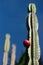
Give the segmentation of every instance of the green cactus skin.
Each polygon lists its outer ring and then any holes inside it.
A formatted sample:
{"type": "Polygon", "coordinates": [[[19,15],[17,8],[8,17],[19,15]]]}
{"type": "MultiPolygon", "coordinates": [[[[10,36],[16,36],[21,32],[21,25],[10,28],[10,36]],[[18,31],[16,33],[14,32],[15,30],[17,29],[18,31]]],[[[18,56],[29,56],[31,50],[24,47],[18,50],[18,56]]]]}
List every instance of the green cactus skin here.
{"type": "Polygon", "coordinates": [[[36,9],[34,5],[33,3],[28,6],[30,6],[29,11],[30,9],[30,12],[28,16],[28,25],[30,29],[29,34],[30,35],[29,38],[31,45],[28,49],[28,54],[30,58],[29,63],[28,61],[28,65],[39,65],[39,62],[38,62],[40,58],[40,47],[39,43],[38,30],[38,22],[36,14],[35,15],[36,11],[34,10],[36,9]],[[35,8],[35,9],[34,9],[34,8],[35,8]]]}

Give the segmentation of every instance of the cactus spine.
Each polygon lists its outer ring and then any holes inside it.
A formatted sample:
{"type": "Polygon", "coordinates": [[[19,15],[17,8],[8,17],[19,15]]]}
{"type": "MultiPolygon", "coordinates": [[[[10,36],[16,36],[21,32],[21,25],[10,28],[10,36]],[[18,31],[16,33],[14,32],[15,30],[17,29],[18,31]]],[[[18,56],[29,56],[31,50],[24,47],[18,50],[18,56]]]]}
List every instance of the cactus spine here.
{"type": "Polygon", "coordinates": [[[39,65],[39,62],[38,61],[40,57],[40,50],[39,43],[38,30],[38,22],[36,14],[36,8],[35,4],[31,3],[29,5],[29,10],[30,12],[28,16],[28,25],[30,29],[29,32],[29,36],[30,34],[29,38],[31,45],[28,49],[28,54],[30,58],[28,64],[29,65],[39,65]]]}

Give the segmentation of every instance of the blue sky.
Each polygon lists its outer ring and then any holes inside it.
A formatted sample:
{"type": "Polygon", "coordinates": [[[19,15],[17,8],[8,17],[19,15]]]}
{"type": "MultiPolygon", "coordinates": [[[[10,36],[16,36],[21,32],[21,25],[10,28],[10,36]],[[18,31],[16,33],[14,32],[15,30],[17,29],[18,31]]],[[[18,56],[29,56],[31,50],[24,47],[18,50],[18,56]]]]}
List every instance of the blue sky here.
{"type": "Polygon", "coordinates": [[[2,65],[3,52],[5,37],[5,36],[8,32],[11,36],[11,44],[10,42],[11,46],[13,43],[16,44],[16,48],[18,48],[16,50],[17,54],[16,52],[17,57],[16,55],[17,59],[17,62],[23,50],[24,52],[25,50],[25,49],[23,45],[23,40],[27,38],[27,33],[26,22],[26,18],[28,13],[27,8],[29,3],[31,3],[31,2],[36,4],[37,10],[37,14],[39,22],[39,38],[40,42],[41,54],[42,60],[43,58],[43,0],[24,0],[26,1],[22,0],[0,0],[0,65],[2,65]]]}

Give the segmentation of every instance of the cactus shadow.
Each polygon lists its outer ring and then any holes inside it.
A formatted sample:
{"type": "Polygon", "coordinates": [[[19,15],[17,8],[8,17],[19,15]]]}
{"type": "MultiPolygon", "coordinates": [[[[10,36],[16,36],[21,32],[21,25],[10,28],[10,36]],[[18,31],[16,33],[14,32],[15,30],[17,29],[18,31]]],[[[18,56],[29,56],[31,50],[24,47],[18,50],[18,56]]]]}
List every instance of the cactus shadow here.
{"type": "Polygon", "coordinates": [[[26,27],[28,32],[27,37],[28,41],[29,39],[29,33],[30,29],[28,23],[28,16],[26,19],[26,27]]]}
{"type": "MultiPolygon", "coordinates": [[[[26,19],[26,27],[28,32],[27,37],[28,41],[29,39],[29,33],[30,29],[28,23],[28,16],[26,19]]],[[[27,47],[26,49],[26,58],[27,56],[26,63],[27,61],[26,65],[28,65],[29,61],[28,49],[27,47]]],[[[29,13],[29,10],[28,11],[29,13]]]]}
{"type": "Polygon", "coordinates": [[[25,51],[26,55],[26,64],[24,65],[28,65],[29,60],[28,49],[27,47],[26,49],[26,53],[25,51]]]}

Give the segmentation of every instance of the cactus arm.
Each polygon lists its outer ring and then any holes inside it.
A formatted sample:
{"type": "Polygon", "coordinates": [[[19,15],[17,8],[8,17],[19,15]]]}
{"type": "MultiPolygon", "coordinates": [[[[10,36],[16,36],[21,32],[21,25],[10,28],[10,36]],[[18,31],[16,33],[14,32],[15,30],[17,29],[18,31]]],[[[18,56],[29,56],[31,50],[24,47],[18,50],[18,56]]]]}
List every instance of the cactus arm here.
{"type": "Polygon", "coordinates": [[[34,12],[33,8],[34,9],[35,8],[33,3],[32,5],[31,3],[30,8],[31,6],[30,11],[32,11],[28,14],[32,14],[29,16],[32,18],[28,18],[29,20],[28,19],[28,24],[30,29],[29,34],[30,32],[30,36],[29,41],[30,39],[31,45],[29,49],[28,47],[28,53],[31,60],[30,62],[30,59],[28,65],[39,65],[39,62],[38,61],[40,57],[40,48],[39,44],[38,31],[38,22],[37,17],[35,13],[36,13],[36,11],[34,12]]]}
{"type": "MultiPolygon", "coordinates": [[[[28,31],[29,35],[30,47],[29,46],[28,51],[29,61],[27,65],[39,65],[38,59],[39,61],[40,57],[40,47],[39,42],[38,29],[38,20],[36,14],[36,9],[35,4],[31,3],[29,6],[29,11],[30,11],[28,15],[28,21],[29,33],[28,31]]],[[[26,60],[27,57],[24,55],[27,53],[25,53],[20,62],[18,65],[26,65],[25,61],[26,63],[27,61],[26,62],[27,58],[26,60]]]]}
{"type": "Polygon", "coordinates": [[[5,52],[9,52],[10,44],[10,34],[6,34],[5,45],[4,46],[4,50],[5,52]]]}
{"type": "MultiPolygon", "coordinates": [[[[31,24],[30,23],[31,13],[29,13],[28,20],[28,24],[30,29],[29,34],[29,38],[31,44],[31,24]]],[[[31,45],[28,49],[28,54],[30,58],[28,64],[29,65],[31,65],[31,45]]]]}
{"type": "Polygon", "coordinates": [[[11,58],[11,64],[9,65],[15,65],[16,55],[16,47],[13,43],[12,47],[12,51],[11,58]]]}
{"type": "Polygon", "coordinates": [[[8,63],[8,54],[10,46],[10,35],[8,34],[6,34],[5,42],[4,49],[3,61],[3,65],[7,65],[8,63]]]}
{"type": "Polygon", "coordinates": [[[36,25],[37,29],[36,27],[36,33],[37,37],[36,40],[37,38],[38,50],[38,61],[40,58],[40,52],[41,54],[40,49],[39,40],[38,29],[38,20],[36,15],[35,14],[36,25]]]}

